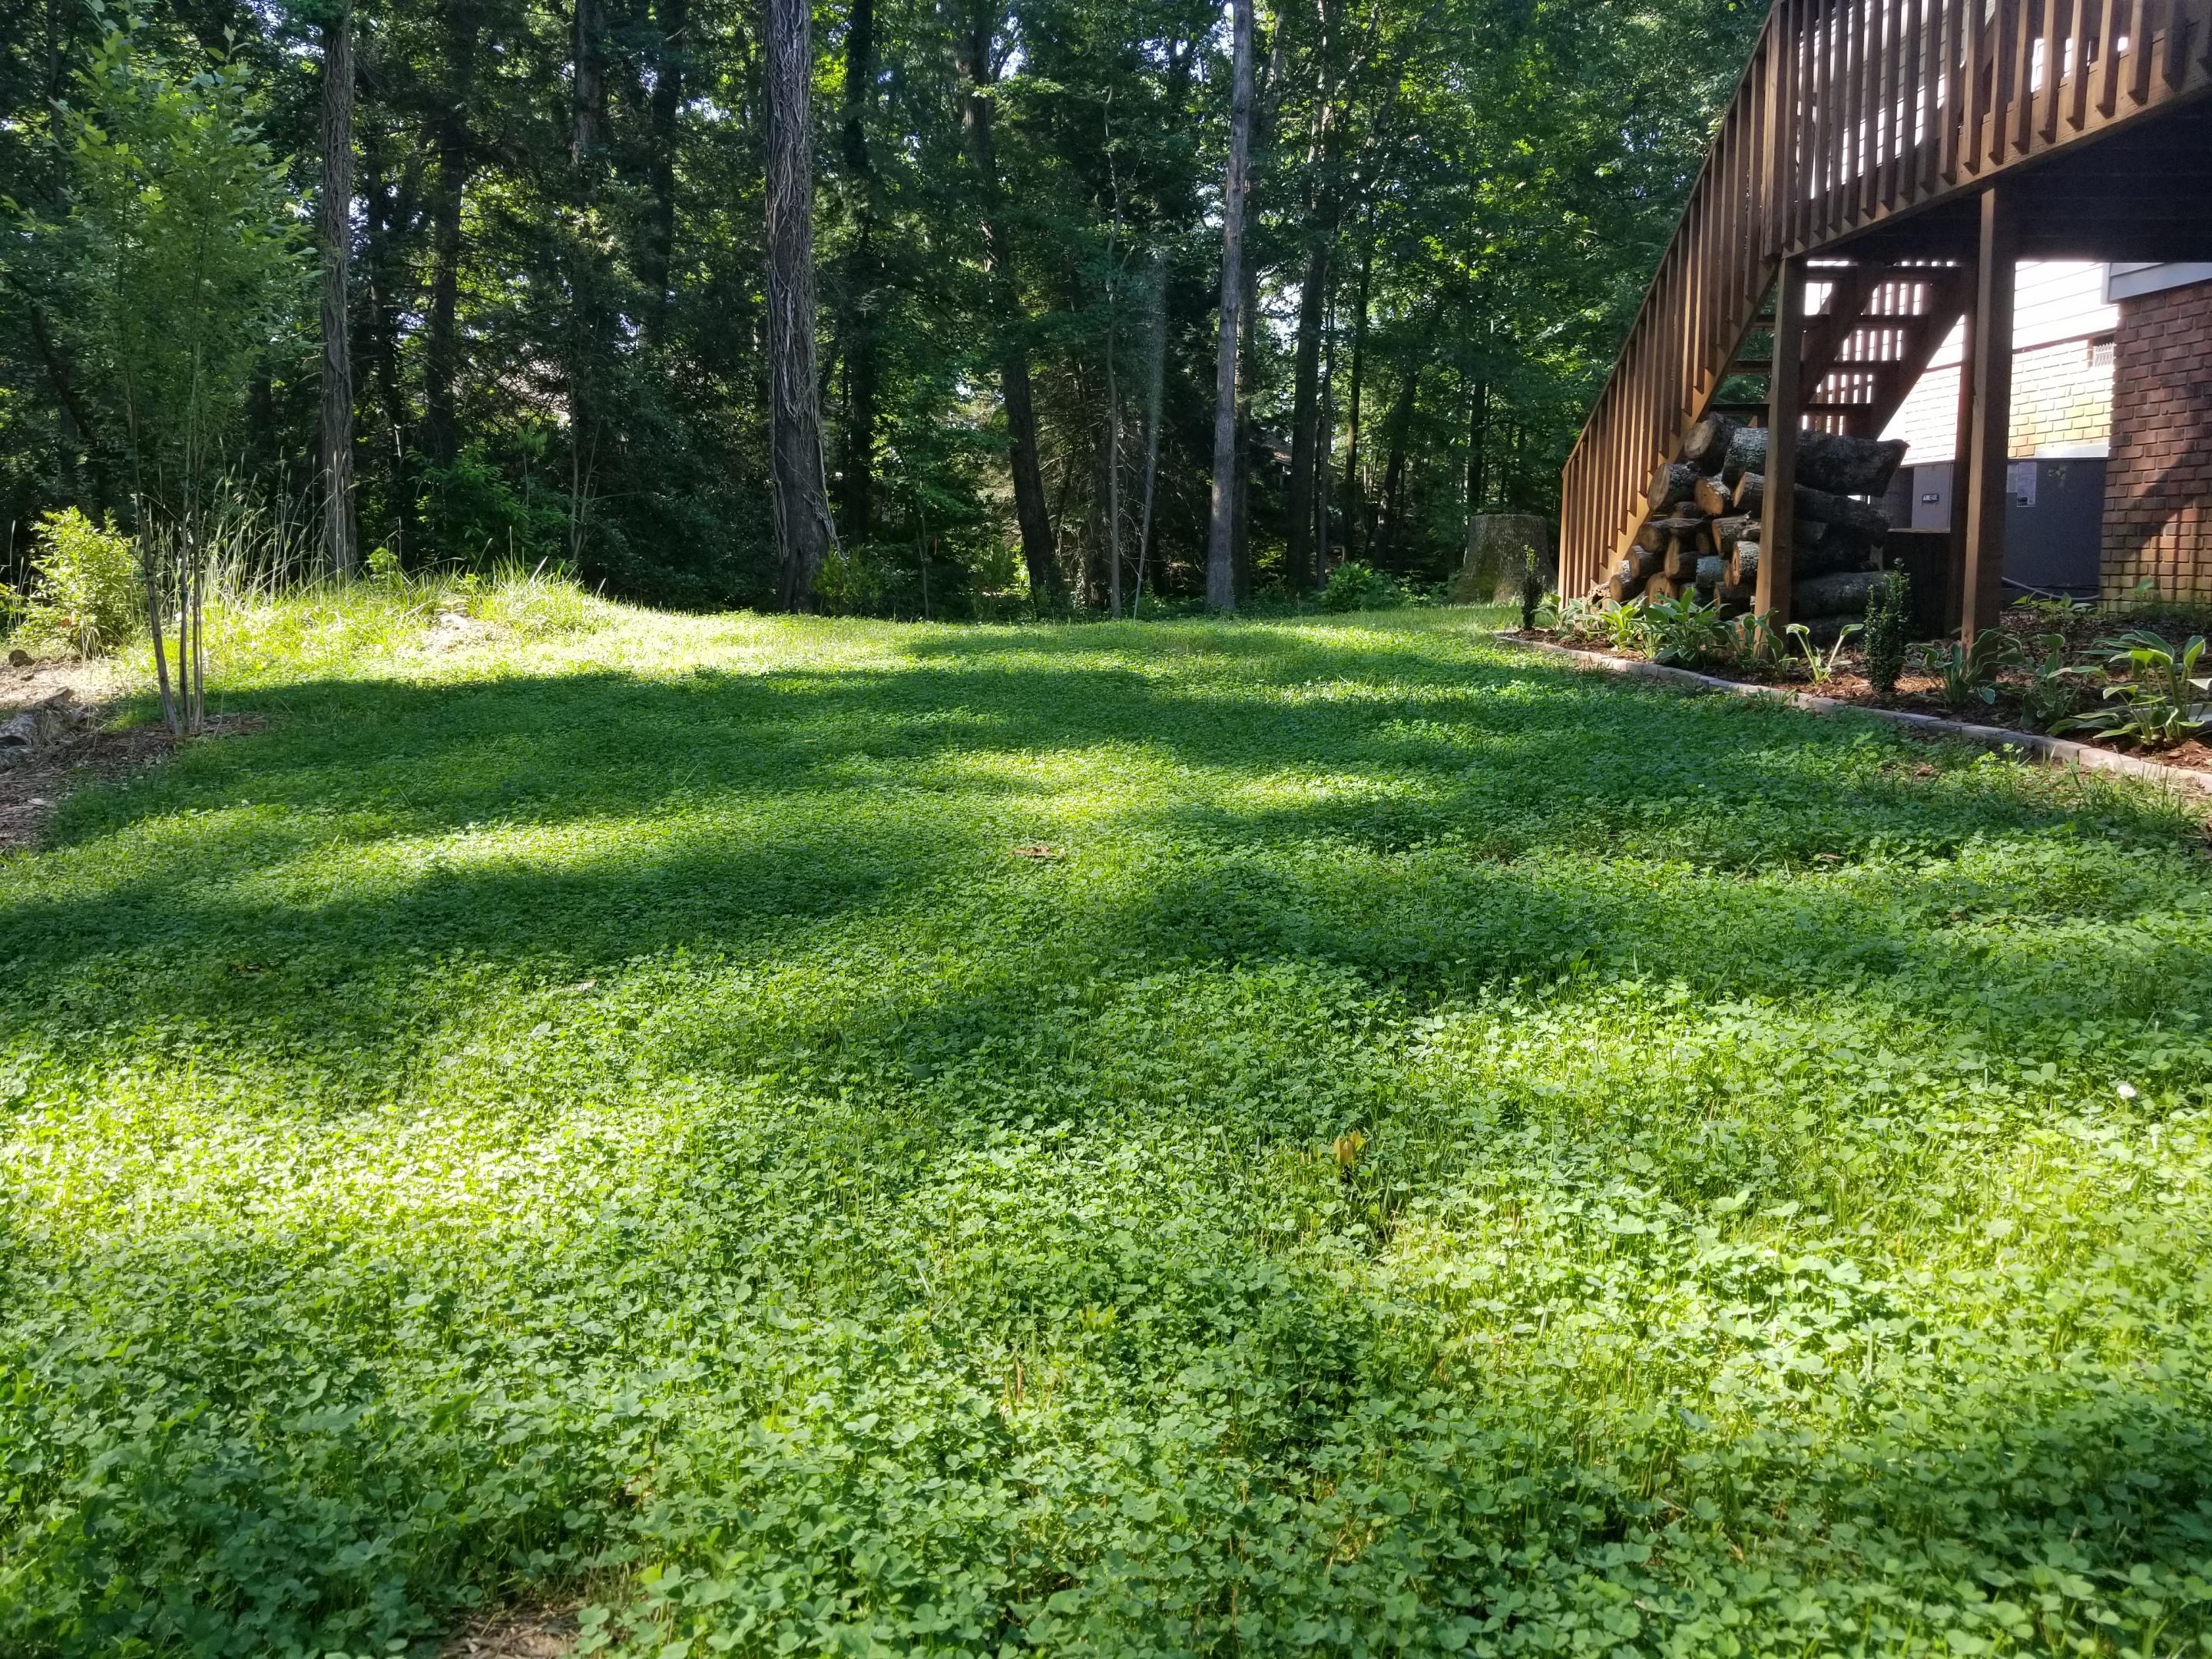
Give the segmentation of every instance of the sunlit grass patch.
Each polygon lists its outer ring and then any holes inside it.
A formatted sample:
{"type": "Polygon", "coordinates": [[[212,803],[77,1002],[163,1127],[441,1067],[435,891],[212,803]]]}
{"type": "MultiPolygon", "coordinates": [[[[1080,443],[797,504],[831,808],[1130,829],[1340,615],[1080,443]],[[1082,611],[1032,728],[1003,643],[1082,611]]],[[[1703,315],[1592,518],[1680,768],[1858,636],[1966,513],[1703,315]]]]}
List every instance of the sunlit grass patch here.
{"type": "Polygon", "coordinates": [[[1291,623],[960,629],[654,614],[514,585],[511,610],[362,586],[223,619],[217,689],[266,725],[67,805],[50,848],[0,870],[0,1650],[33,1654],[428,1651],[476,1606],[580,1598],[590,1637],[631,1652],[2202,1653],[2212,1620],[2212,1051],[2203,834],[2176,804],[1778,710],[1650,693],[1528,661],[1449,611],[1291,623]]]}

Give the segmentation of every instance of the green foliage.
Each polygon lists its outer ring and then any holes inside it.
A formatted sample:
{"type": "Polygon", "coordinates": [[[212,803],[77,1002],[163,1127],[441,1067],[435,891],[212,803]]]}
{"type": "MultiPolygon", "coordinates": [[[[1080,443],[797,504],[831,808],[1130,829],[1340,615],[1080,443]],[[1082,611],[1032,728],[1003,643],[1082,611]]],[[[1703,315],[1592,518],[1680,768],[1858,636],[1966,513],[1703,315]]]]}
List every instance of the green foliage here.
{"type": "Polygon", "coordinates": [[[149,49],[143,21],[129,13],[121,26],[110,28],[74,81],[77,101],[63,106],[58,137],[68,155],[68,217],[40,229],[69,245],[76,282],[69,325],[104,381],[126,428],[135,489],[171,517],[186,515],[242,409],[248,381],[302,291],[308,270],[284,169],[252,123],[245,65],[223,59],[187,72],[149,49]]]}
{"type": "Polygon", "coordinates": [[[2109,655],[2109,671],[2124,677],[2106,686],[2104,696],[2118,703],[2074,717],[2065,726],[2154,749],[2170,747],[2212,728],[2212,680],[2196,672],[2207,645],[2203,635],[2192,636],[2178,650],[2163,635],[2135,629],[2101,642],[2098,648],[2109,655]]]}
{"type": "Polygon", "coordinates": [[[1407,603],[1407,594],[1399,582],[1360,560],[1347,560],[1332,570],[1320,596],[1320,606],[1324,611],[1335,613],[1394,608],[1407,603]]]}
{"type": "Polygon", "coordinates": [[[1893,696],[1908,659],[1912,610],[1909,574],[1900,568],[1886,570],[1873,595],[1867,615],[1862,647],[1863,669],[1869,685],[1878,696],[1893,696]]]}
{"type": "Polygon", "coordinates": [[[1832,678],[1847,643],[1862,630],[1859,623],[1844,624],[1825,650],[1814,643],[1811,629],[1806,624],[1795,623],[1789,624],[1785,632],[1790,642],[1797,647],[1806,672],[1814,687],[1825,685],[1832,678]]]}
{"type": "Polygon", "coordinates": [[[48,850],[0,865],[0,1650],[28,1656],[432,1652],[489,1602],[586,1601],[592,1641],[623,1651],[1439,1654],[2191,1653],[2212,1626],[2212,1315],[2201,1243],[2212,1229],[2212,891],[2196,822],[2161,796],[1732,699],[1679,699],[1528,659],[1448,610],[1325,622],[963,629],[597,611],[596,632],[447,646],[428,579],[246,605],[215,619],[222,697],[268,725],[66,803],[48,850]]]}
{"type": "Polygon", "coordinates": [[[2023,653],[2016,639],[1997,629],[1981,629],[1970,645],[1956,640],[1921,647],[1923,669],[1938,678],[1944,704],[1954,711],[1966,711],[1975,701],[1991,705],[1996,699],[1998,675],[2002,669],[2021,663],[2023,653]]]}
{"type": "Polygon", "coordinates": [[[1722,619],[1717,604],[1700,604],[1692,593],[1646,604],[1642,617],[1655,661],[1692,668],[1730,663],[1734,659],[1733,642],[1727,625],[1722,619]]]}
{"type": "Polygon", "coordinates": [[[1645,619],[1646,604],[1642,599],[1632,599],[1623,604],[1603,607],[1597,615],[1605,641],[1615,651],[1624,654],[1643,654],[1650,649],[1651,633],[1645,619]]]}
{"type": "Polygon", "coordinates": [[[35,584],[22,603],[18,633],[26,643],[57,642],[85,657],[110,654],[144,629],[143,590],[137,556],[131,540],[108,526],[97,526],[75,507],[47,514],[36,531],[35,584]]]}
{"type": "Polygon", "coordinates": [[[1784,643],[1773,627],[1771,612],[1747,612],[1725,623],[1729,659],[1739,666],[1747,668],[1779,664],[1784,654],[1784,643]]]}
{"type": "Polygon", "coordinates": [[[2023,712],[2029,724],[2046,732],[2063,729],[2080,710],[2087,695],[2082,668],[2069,660],[2068,642],[2063,634],[2052,632],[2036,635],[2024,658],[2031,676],[2021,692],[2023,712]]]}

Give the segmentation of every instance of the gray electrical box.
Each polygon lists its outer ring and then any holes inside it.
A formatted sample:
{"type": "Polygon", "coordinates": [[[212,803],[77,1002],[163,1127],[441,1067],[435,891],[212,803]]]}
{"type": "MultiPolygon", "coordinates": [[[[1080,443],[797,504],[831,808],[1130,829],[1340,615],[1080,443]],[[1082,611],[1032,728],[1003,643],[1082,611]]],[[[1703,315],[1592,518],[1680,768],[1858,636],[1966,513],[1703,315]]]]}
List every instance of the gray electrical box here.
{"type": "MultiPolygon", "coordinates": [[[[2106,460],[2100,456],[2019,459],[2008,464],[2003,577],[2008,587],[2094,598],[2099,589],[2106,460]]],[[[1905,469],[1899,477],[1910,478],[1910,528],[1916,530],[1948,530],[1951,521],[1952,464],[1937,462],[1905,469]]],[[[1893,514],[1901,505],[1893,493],[1890,503],[1893,514]]]]}

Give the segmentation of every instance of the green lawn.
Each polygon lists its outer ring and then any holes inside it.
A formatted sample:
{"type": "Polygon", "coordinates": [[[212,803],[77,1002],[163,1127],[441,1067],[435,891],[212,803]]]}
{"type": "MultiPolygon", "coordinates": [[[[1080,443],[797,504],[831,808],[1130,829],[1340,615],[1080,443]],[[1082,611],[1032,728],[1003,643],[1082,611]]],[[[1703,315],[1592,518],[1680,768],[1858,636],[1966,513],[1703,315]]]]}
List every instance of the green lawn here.
{"type": "Polygon", "coordinates": [[[644,1654],[2212,1653],[2212,878],[2202,824],[2156,798],[1737,700],[1684,700],[1517,655],[1462,611],[1300,622],[970,629],[595,612],[597,625],[441,649],[368,596],[227,622],[216,678],[264,726],[65,805],[47,852],[0,865],[0,1652],[15,1656],[429,1651],[477,1606],[583,1601],[591,1635],[644,1654]]]}

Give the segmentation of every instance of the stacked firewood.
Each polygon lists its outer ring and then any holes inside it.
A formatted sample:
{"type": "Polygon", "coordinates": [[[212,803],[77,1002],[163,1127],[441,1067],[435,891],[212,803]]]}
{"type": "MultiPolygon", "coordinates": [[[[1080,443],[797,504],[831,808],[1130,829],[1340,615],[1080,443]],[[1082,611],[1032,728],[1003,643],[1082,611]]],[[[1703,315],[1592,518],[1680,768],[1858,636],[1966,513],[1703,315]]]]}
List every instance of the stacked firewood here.
{"type": "MultiPolygon", "coordinates": [[[[1601,597],[1613,603],[1694,596],[1732,615],[1750,608],[1755,591],[1764,510],[1767,430],[1712,416],[1692,428],[1680,459],[1661,469],[1649,493],[1649,518],[1601,588],[1601,597]]],[[[1863,617],[1875,589],[1888,521],[1883,509],[1862,498],[1886,493],[1907,446],[1804,429],[1798,435],[1794,511],[1792,616],[1807,620],[1863,617]]]]}

